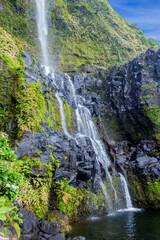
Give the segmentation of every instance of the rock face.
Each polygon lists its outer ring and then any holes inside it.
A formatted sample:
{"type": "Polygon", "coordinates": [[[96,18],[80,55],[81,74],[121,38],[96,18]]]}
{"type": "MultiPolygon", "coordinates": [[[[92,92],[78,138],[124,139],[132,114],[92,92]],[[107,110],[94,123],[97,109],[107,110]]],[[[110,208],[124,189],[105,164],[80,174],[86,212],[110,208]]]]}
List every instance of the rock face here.
{"type": "MultiPolygon", "coordinates": [[[[160,208],[160,194],[159,192],[160,184],[158,180],[160,176],[159,136],[160,72],[159,74],[160,56],[160,51],[147,50],[146,54],[141,54],[138,58],[120,67],[116,66],[107,71],[103,69],[98,69],[94,72],[84,73],[78,73],[70,76],[75,88],[80,103],[89,109],[93,120],[97,126],[107,152],[117,171],[121,173],[125,171],[129,177],[128,179],[131,195],[135,206],[149,208],[160,208]]],[[[25,69],[26,79],[25,85],[30,84],[39,84],[40,89],[40,93],[44,101],[40,100],[49,110],[43,109],[43,115],[39,126],[41,130],[29,131],[23,130],[20,137],[16,142],[16,153],[19,160],[26,156],[30,159],[37,158],[43,163],[55,163],[55,159],[59,161],[59,166],[54,168],[53,175],[53,183],[57,183],[66,178],[70,180],[70,185],[77,188],[82,186],[83,192],[87,190],[91,194],[99,192],[96,176],[97,173],[102,176],[102,181],[106,180],[105,168],[102,164],[97,165],[96,156],[90,138],[87,136],[79,139],[76,134],[77,130],[77,126],[75,122],[75,103],[71,97],[71,90],[67,80],[67,75],[58,71],[54,73],[54,79],[52,69],[47,76],[44,71],[27,53],[23,53],[22,58],[29,67],[25,69]],[[55,92],[59,93],[64,106],[66,106],[66,123],[70,123],[70,129],[67,125],[68,134],[65,134],[62,128],[60,115],[55,92]]],[[[38,240],[42,239],[64,239],[60,232],[59,226],[55,220],[48,222],[45,220],[40,221],[30,212],[20,209],[25,219],[24,226],[25,234],[24,239],[30,239],[36,236],[38,240]]],[[[81,208],[78,208],[76,214],[77,220],[84,218],[92,213],[102,215],[106,210],[106,202],[102,193],[103,197],[98,199],[94,202],[80,196],[81,208]]],[[[31,168],[30,174],[33,182],[35,177],[44,178],[46,171],[45,165],[42,167],[38,167],[34,164],[31,168]]],[[[12,133],[17,123],[14,117],[10,116],[8,126],[8,132],[12,133]]],[[[55,193],[53,188],[49,202],[51,212],[54,208],[55,193]]],[[[64,202],[72,196],[64,191],[64,202]]],[[[13,106],[18,103],[11,99],[13,106]]],[[[112,174],[112,165],[108,170],[112,174]]]]}
{"type": "MultiPolygon", "coordinates": [[[[76,92],[82,96],[83,104],[89,109],[94,120],[108,148],[108,153],[113,161],[115,161],[116,167],[121,172],[123,167],[129,175],[132,171],[134,181],[130,182],[130,189],[133,200],[137,206],[151,207],[152,203],[146,204],[150,201],[147,195],[148,187],[145,191],[141,189],[143,197],[143,201],[138,200],[139,195],[135,194],[135,188],[134,183],[140,186],[149,182],[154,183],[159,177],[159,153],[158,140],[154,137],[158,135],[159,127],[160,83],[160,51],[148,50],[145,54],[141,54],[139,57],[120,67],[114,67],[107,71],[103,69],[98,69],[94,72],[83,74],[79,73],[71,76],[76,92]]],[[[50,155],[51,153],[60,160],[60,166],[55,173],[55,179],[60,180],[64,178],[70,179],[73,186],[77,187],[80,186],[88,189],[87,181],[94,182],[94,178],[96,173],[96,157],[90,139],[86,137],[78,143],[73,139],[69,139],[66,135],[58,130],[54,130],[46,124],[42,123],[44,131],[33,134],[29,132],[23,132],[22,138],[22,142],[17,143],[17,154],[19,159],[25,155],[32,157],[37,154],[41,161],[47,163],[51,162],[50,155]]],[[[29,68],[26,71],[27,81],[34,84],[37,80],[38,71],[43,73],[43,84],[40,79],[42,90],[49,99],[49,92],[54,89],[54,84],[50,75],[46,76],[36,63],[34,64],[29,55],[24,53],[22,56],[29,68]]],[[[70,90],[66,80],[67,76],[59,72],[55,72],[55,81],[58,89],[61,93],[61,96],[74,110],[75,106],[70,97],[70,90]],[[61,85],[62,81],[64,85],[64,90],[61,85]]],[[[71,130],[73,135],[75,130],[71,130]]],[[[102,167],[102,177],[104,172],[102,167]]]]}
{"type": "Polygon", "coordinates": [[[102,72],[98,73],[102,81],[101,85],[97,87],[97,80],[92,82],[92,90],[100,94],[105,106],[105,107],[100,108],[101,121],[99,125],[103,136],[106,142],[109,146],[110,155],[120,167],[126,169],[130,186],[130,190],[134,204],[139,207],[147,207],[160,208],[160,196],[158,191],[159,185],[158,181],[159,177],[160,163],[160,149],[159,145],[160,133],[160,79],[159,74],[160,54],[160,50],[156,51],[149,49],[145,54],[141,54],[139,57],[128,63],[120,67],[114,67],[108,72],[102,72]]]}

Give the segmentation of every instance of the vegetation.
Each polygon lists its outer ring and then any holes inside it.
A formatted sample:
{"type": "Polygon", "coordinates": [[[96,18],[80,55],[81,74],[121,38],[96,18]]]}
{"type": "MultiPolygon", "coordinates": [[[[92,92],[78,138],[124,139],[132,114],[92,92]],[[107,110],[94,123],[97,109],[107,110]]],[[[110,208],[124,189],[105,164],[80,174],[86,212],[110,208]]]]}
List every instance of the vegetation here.
{"type": "Polygon", "coordinates": [[[152,122],[154,124],[154,128],[156,135],[157,139],[160,140],[160,108],[159,106],[154,104],[155,105],[149,106],[145,106],[145,109],[144,110],[146,114],[152,122]]]}
{"type": "Polygon", "coordinates": [[[66,120],[68,131],[70,132],[75,129],[75,123],[73,119],[73,111],[70,105],[66,102],[65,101],[64,108],[64,109],[66,120]]]}
{"type": "Polygon", "coordinates": [[[0,89],[1,93],[0,98],[0,125],[2,131],[8,131],[8,125],[12,123],[14,127],[11,130],[10,136],[11,134],[13,138],[18,138],[24,130],[28,130],[34,132],[39,131],[43,131],[41,124],[42,121],[47,124],[54,129],[62,130],[60,114],[58,104],[54,96],[53,98],[51,91],[49,94],[50,100],[45,99],[40,82],[38,81],[40,76],[38,76],[36,83],[27,83],[25,80],[25,73],[24,68],[26,67],[24,62],[21,58],[20,54],[22,50],[22,47],[17,45],[13,38],[7,33],[2,29],[0,29],[0,59],[4,59],[0,61],[0,89]]]}
{"type": "Polygon", "coordinates": [[[47,212],[48,209],[49,193],[52,180],[52,173],[55,171],[54,166],[57,167],[58,162],[48,164],[44,163],[42,164],[38,158],[29,159],[26,155],[20,160],[15,162],[16,156],[14,152],[10,150],[7,139],[5,138],[0,138],[0,159],[1,157],[0,164],[0,194],[2,198],[0,196],[0,202],[7,201],[8,206],[8,208],[2,208],[0,214],[2,214],[2,218],[6,221],[5,214],[15,209],[11,201],[15,199],[24,207],[34,212],[39,218],[43,218],[47,212]],[[8,204],[9,200],[11,204],[8,204]]]}
{"type": "MultiPolygon", "coordinates": [[[[106,66],[118,63],[121,63],[144,52],[147,48],[159,46],[153,39],[148,39],[138,27],[133,25],[126,21],[112,9],[107,0],[93,0],[89,1],[83,0],[84,1],[72,0],[71,1],[59,0],[55,1],[51,0],[49,8],[49,17],[53,25],[54,33],[55,37],[54,41],[55,51],[59,53],[62,64],[66,66],[61,69],[70,70],[72,65],[72,71],[77,71],[75,67],[88,64],[102,66],[106,66]]],[[[52,29],[50,29],[50,35],[53,35],[52,29]]]]}
{"type": "Polygon", "coordinates": [[[37,37],[36,24],[34,20],[34,10],[35,8],[34,1],[30,0],[2,0],[1,2],[0,15],[0,26],[3,28],[16,39],[17,44],[21,44],[27,50],[32,49],[33,51],[33,46],[34,44],[34,49],[36,48],[37,50],[37,37]]]}
{"type": "Polygon", "coordinates": [[[160,181],[158,180],[154,181],[156,182],[147,182],[147,196],[150,200],[152,203],[152,204],[154,207],[159,209],[160,197],[160,181]]]}
{"type": "Polygon", "coordinates": [[[22,160],[18,161],[15,165],[15,169],[16,171],[21,173],[21,184],[19,189],[19,193],[16,198],[17,201],[25,208],[35,213],[37,217],[41,218],[45,217],[46,214],[48,210],[49,205],[48,207],[50,189],[52,180],[52,173],[54,169],[51,164],[45,164],[47,163],[42,164],[38,158],[29,159],[28,157],[23,157],[22,160]]]}
{"type": "Polygon", "coordinates": [[[78,199],[76,197],[77,193],[77,189],[69,185],[70,181],[69,181],[66,179],[65,179],[58,182],[56,182],[55,185],[55,190],[54,190],[57,196],[57,206],[59,211],[62,212],[62,211],[66,212],[67,216],[70,218],[75,215],[77,215],[77,211],[79,204],[78,199]]]}
{"type": "MultiPolygon", "coordinates": [[[[114,11],[107,0],[98,0],[84,1],[73,0],[69,1],[63,0],[50,0],[48,3],[49,31],[49,39],[48,43],[49,47],[49,52],[53,60],[53,64],[59,66],[62,70],[71,71],[76,71],[78,67],[88,64],[107,67],[109,65],[121,63],[140,54],[150,47],[156,47],[159,45],[152,39],[148,39],[143,33],[135,24],[131,24],[114,11]]],[[[37,33],[35,20],[35,2],[31,0],[2,0],[2,5],[0,11],[0,26],[4,28],[9,33],[16,38],[16,41],[21,43],[25,49],[31,49],[39,53],[39,45],[37,45],[37,33]]]]}
{"type": "Polygon", "coordinates": [[[54,190],[56,194],[57,202],[56,207],[57,205],[57,209],[61,212],[65,212],[70,222],[74,221],[78,221],[81,218],[85,218],[91,215],[95,212],[100,214],[102,212],[106,212],[106,201],[101,191],[96,194],[93,193],[83,188],[79,187],[78,189],[70,185],[70,181],[68,179],[64,179],[59,182],[56,182],[54,186],[54,190]],[[91,206],[93,206],[93,210],[92,208],[91,206]]]}
{"type": "MultiPolygon", "coordinates": [[[[20,182],[21,180],[21,175],[19,172],[15,171],[14,166],[16,164],[15,159],[16,161],[16,156],[14,152],[10,150],[9,145],[6,138],[4,137],[0,139],[0,219],[5,221],[5,226],[11,225],[17,230],[17,234],[20,235],[20,231],[19,227],[17,223],[22,224],[22,220],[21,219],[18,215],[17,213],[18,209],[17,207],[13,205],[12,200],[15,199],[16,195],[18,194],[20,182]]],[[[6,233],[6,228],[4,228],[4,236],[6,233]]]]}
{"type": "MultiPolygon", "coordinates": [[[[34,21],[35,13],[34,5],[32,0],[2,0],[2,5],[0,5],[0,21],[1,23],[0,34],[0,127],[1,131],[7,132],[13,140],[20,140],[23,132],[28,131],[34,133],[40,131],[44,131],[43,123],[47,123],[51,130],[55,130],[63,131],[61,123],[60,113],[57,101],[54,96],[55,88],[51,91],[44,83],[41,73],[36,71],[37,60],[32,56],[33,68],[38,80],[34,83],[30,83],[26,81],[25,71],[27,67],[21,57],[22,49],[31,49],[37,40],[34,21]]],[[[59,56],[57,66],[68,71],[77,71],[77,66],[82,68],[87,64],[107,67],[113,64],[121,63],[135,56],[144,51],[149,47],[157,47],[157,43],[154,40],[146,38],[140,29],[135,25],[128,22],[123,19],[112,9],[107,0],[84,0],[80,1],[76,0],[72,0],[68,1],[64,0],[50,0],[48,11],[50,27],[49,30],[49,46],[51,55],[59,56]],[[55,36],[53,40],[53,28],[55,36]]],[[[17,214],[17,208],[13,205],[12,201],[16,199],[21,206],[35,213],[38,218],[48,217],[50,221],[56,216],[49,210],[50,191],[51,185],[54,189],[54,207],[61,213],[66,212],[68,221],[76,221],[80,218],[83,218],[98,211],[101,213],[106,211],[106,202],[102,192],[94,193],[87,191],[86,189],[73,187],[68,179],[52,182],[53,176],[56,168],[60,167],[60,161],[53,157],[53,152],[49,155],[51,162],[50,164],[42,163],[38,157],[30,157],[26,155],[22,157],[19,161],[16,161],[17,157],[14,152],[10,150],[8,142],[6,138],[0,138],[0,218],[9,224],[17,220],[21,225],[22,221],[17,214]]],[[[154,125],[158,140],[160,140],[160,111],[159,106],[153,105],[145,107],[143,112],[132,112],[128,111],[126,119],[123,113],[114,117],[111,112],[105,116],[105,122],[108,123],[108,130],[111,135],[116,134],[117,138],[119,133],[126,140],[128,132],[130,135],[127,139],[141,139],[152,136],[154,125]]],[[[151,182],[149,179],[144,191],[138,179],[134,179],[133,184],[133,190],[137,200],[140,195],[139,201],[145,201],[146,198],[156,203],[160,200],[160,185],[159,181],[151,182]]],[[[64,109],[68,131],[71,132],[75,130],[74,111],[69,104],[65,101],[64,109]]],[[[152,99],[156,86],[151,78],[151,84],[142,85],[142,90],[150,90],[151,94],[144,95],[142,100],[152,99]]],[[[93,119],[96,125],[100,125],[98,118],[93,119]]],[[[159,150],[154,148],[153,153],[159,155],[159,150]]],[[[67,152],[63,160],[69,159],[67,152]]],[[[57,147],[47,146],[54,151],[57,147]]],[[[153,70],[153,66],[149,66],[148,71],[153,70]]],[[[48,133],[45,133],[47,139],[50,137],[48,133]]],[[[39,49],[38,45],[35,50],[39,49]]],[[[116,96],[117,100],[120,95],[116,96]]]]}

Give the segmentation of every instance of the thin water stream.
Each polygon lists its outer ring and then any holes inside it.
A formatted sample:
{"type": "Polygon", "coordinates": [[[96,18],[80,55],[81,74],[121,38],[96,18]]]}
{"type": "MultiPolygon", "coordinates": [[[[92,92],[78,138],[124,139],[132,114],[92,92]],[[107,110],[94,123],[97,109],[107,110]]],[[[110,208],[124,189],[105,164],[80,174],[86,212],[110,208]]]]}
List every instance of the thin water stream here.
{"type": "Polygon", "coordinates": [[[42,52],[43,62],[45,66],[48,66],[49,62],[48,56],[47,43],[48,28],[47,24],[46,11],[46,4],[45,0],[34,0],[36,1],[37,13],[37,22],[38,34],[41,46],[42,52]]]}

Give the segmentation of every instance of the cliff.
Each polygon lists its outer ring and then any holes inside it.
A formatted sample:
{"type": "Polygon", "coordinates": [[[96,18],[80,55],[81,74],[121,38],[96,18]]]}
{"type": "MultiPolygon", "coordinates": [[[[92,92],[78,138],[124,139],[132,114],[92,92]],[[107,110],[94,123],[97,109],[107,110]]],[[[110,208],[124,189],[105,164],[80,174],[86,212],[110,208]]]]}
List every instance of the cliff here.
{"type": "Polygon", "coordinates": [[[37,40],[37,34],[35,22],[35,7],[32,1],[8,1],[2,0],[0,7],[0,17],[1,21],[0,36],[0,109],[1,150],[0,173],[0,211],[3,211],[1,216],[10,227],[16,218],[21,223],[17,211],[24,216],[23,233],[26,238],[47,238],[43,226],[49,224],[42,217],[50,221],[55,220],[59,222],[60,228],[53,222],[56,234],[65,233],[70,230],[69,223],[83,219],[91,215],[103,215],[120,207],[125,208],[126,204],[125,194],[120,179],[122,173],[127,179],[134,206],[139,207],[160,209],[159,159],[160,123],[160,50],[150,49],[143,53],[149,46],[158,46],[153,40],[147,39],[137,27],[128,23],[117,14],[106,1],[59,1],[49,2],[48,14],[49,32],[49,49],[56,65],[70,72],[69,76],[62,71],[50,69],[47,74],[45,68],[39,64],[39,46],[34,46],[37,40]],[[98,158],[101,153],[106,162],[110,159],[110,165],[106,164],[98,158]],[[82,129],[84,119],[86,125],[90,123],[89,134],[87,128],[82,129]],[[119,64],[137,55],[137,57],[127,63],[119,64]],[[98,143],[101,148],[96,152],[98,143]],[[119,197],[116,203],[116,193],[119,197]],[[29,223],[28,217],[32,219],[29,223]],[[82,118],[87,116],[87,120],[82,118]],[[109,196],[109,201],[105,195],[109,196]]]}

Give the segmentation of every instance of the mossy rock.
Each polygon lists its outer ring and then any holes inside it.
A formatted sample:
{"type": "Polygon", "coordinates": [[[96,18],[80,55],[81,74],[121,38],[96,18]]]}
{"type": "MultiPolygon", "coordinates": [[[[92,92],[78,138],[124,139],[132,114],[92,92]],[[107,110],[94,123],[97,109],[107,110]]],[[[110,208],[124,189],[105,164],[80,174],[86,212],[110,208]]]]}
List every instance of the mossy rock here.
{"type": "Polygon", "coordinates": [[[20,237],[21,233],[20,232],[20,228],[17,222],[13,222],[13,223],[7,226],[7,228],[10,232],[12,239],[13,240],[18,240],[20,237]]]}
{"type": "Polygon", "coordinates": [[[69,221],[67,215],[64,213],[62,213],[56,210],[52,211],[52,212],[48,214],[48,221],[52,221],[54,220],[58,222],[60,226],[60,232],[64,234],[66,234],[71,231],[71,226],[69,225],[69,221]]]}

